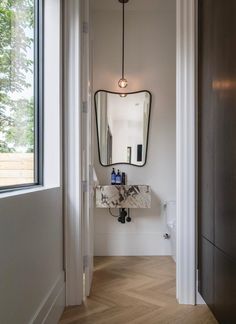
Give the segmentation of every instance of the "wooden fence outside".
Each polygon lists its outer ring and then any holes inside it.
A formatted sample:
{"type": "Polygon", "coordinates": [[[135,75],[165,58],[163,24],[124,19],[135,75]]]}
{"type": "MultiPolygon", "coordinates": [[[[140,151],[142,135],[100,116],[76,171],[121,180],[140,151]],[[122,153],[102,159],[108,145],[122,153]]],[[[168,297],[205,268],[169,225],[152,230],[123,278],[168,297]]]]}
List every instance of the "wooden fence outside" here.
{"type": "Polygon", "coordinates": [[[0,186],[5,186],[21,184],[34,183],[34,153],[0,153],[0,186]]]}

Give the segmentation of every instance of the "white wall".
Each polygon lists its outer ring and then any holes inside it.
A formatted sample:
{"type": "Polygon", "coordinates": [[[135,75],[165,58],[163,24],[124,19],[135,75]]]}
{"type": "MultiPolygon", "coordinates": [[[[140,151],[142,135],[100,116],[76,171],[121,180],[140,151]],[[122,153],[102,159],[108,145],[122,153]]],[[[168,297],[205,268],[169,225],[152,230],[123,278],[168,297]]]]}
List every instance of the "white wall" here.
{"type": "Polygon", "coordinates": [[[9,324],[43,323],[50,324],[57,323],[65,304],[63,260],[63,222],[61,176],[61,107],[60,96],[61,92],[60,83],[60,53],[61,45],[60,30],[61,26],[60,17],[60,2],[56,0],[45,0],[45,63],[45,92],[44,109],[44,186],[16,192],[0,194],[0,258],[1,262],[0,271],[0,323],[9,324]]]}
{"type": "Polygon", "coordinates": [[[0,274],[0,323],[11,324],[25,324],[30,322],[36,314],[49,293],[51,288],[59,281],[63,271],[62,248],[62,197],[60,189],[52,189],[26,194],[21,194],[15,197],[5,198],[0,200],[0,255],[1,259],[0,274]]]}
{"type": "MultiPolygon", "coordinates": [[[[175,180],[175,171],[176,153],[175,143],[176,101],[175,96],[176,42],[175,35],[176,9],[175,0],[136,0],[128,2],[126,17],[126,76],[129,82],[128,91],[133,91],[145,89],[150,90],[153,96],[147,163],[144,167],[140,168],[132,166],[118,165],[120,169],[128,174],[128,184],[149,184],[152,189],[152,209],[131,210],[132,223],[121,224],[111,217],[106,209],[95,209],[95,255],[170,255],[170,241],[162,239],[166,230],[161,201],[175,200],[176,195],[175,180]]],[[[121,72],[121,29],[121,8],[117,0],[103,0],[97,1],[93,0],[94,38],[93,43],[94,49],[93,74],[94,90],[103,89],[115,91],[119,90],[117,85],[121,72]]],[[[97,146],[95,144],[95,167],[101,185],[110,182],[111,167],[102,167],[98,160],[97,146]]]]}

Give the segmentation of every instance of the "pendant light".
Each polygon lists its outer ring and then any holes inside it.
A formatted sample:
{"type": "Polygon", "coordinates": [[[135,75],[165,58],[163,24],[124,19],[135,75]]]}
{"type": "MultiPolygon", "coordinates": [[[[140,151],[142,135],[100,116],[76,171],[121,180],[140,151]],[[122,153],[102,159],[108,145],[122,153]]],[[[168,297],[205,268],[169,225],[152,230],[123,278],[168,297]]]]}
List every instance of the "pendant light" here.
{"type": "Polygon", "coordinates": [[[125,52],[125,43],[124,39],[125,33],[125,3],[128,3],[129,0],[119,0],[120,3],[122,3],[122,76],[120,80],[118,82],[119,87],[124,89],[125,88],[128,86],[128,82],[124,75],[124,70],[125,52]]]}

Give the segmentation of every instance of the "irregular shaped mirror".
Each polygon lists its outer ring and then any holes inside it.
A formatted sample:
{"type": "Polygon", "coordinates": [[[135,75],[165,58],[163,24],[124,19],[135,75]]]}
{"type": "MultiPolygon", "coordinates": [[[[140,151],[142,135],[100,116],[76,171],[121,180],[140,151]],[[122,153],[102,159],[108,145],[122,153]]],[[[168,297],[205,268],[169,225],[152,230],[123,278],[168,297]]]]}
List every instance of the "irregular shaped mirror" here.
{"type": "Polygon", "coordinates": [[[116,93],[103,90],[100,90],[95,93],[95,104],[98,142],[98,147],[100,163],[104,166],[109,166],[115,164],[131,164],[137,166],[144,166],[146,162],[147,156],[148,139],[151,105],[151,93],[148,91],[142,91],[121,95],[120,93],[116,93]]]}

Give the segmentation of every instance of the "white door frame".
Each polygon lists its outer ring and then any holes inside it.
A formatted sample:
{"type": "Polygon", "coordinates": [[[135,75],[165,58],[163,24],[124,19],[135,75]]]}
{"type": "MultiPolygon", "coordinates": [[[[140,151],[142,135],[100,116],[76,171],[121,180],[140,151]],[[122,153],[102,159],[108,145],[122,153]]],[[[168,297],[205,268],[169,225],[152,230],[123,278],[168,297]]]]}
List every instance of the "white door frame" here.
{"type": "MultiPolygon", "coordinates": [[[[197,0],[177,0],[177,110],[176,114],[177,122],[177,260],[177,298],[180,304],[196,304],[196,298],[196,207],[196,183],[195,179],[196,163],[196,111],[195,107],[196,85],[196,7],[197,0]]],[[[83,295],[83,261],[81,213],[82,196],[81,191],[81,113],[82,104],[81,81],[81,34],[82,22],[80,6],[81,0],[64,0],[65,10],[65,36],[64,49],[65,53],[64,62],[65,70],[64,79],[65,101],[64,105],[65,109],[65,190],[65,238],[66,270],[66,305],[78,305],[82,303],[83,295]]]]}
{"type": "Polygon", "coordinates": [[[79,305],[83,302],[83,243],[82,234],[83,230],[82,213],[82,202],[83,198],[82,187],[82,134],[81,130],[82,116],[82,67],[81,61],[82,29],[81,0],[62,0],[64,3],[64,19],[63,23],[64,31],[63,59],[64,71],[63,79],[64,97],[64,220],[64,243],[66,282],[66,306],[79,305]]]}
{"type": "Polygon", "coordinates": [[[176,42],[177,46],[176,54],[177,56],[177,86],[176,90],[177,100],[177,108],[176,112],[177,126],[177,137],[176,141],[177,145],[176,151],[177,151],[177,224],[177,250],[176,263],[177,267],[176,274],[177,291],[176,293],[177,299],[180,304],[196,304],[196,132],[197,128],[196,123],[196,79],[197,23],[197,0],[177,0],[177,38],[176,42]]]}
{"type": "Polygon", "coordinates": [[[91,288],[93,275],[93,247],[94,243],[93,238],[93,208],[94,194],[93,171],[93,153],[92,151],[93,147],[92,112],[93,108],[92,99],[92,71],[92,49],[90,45],[91,41],[90,10],[90,2],[86,0],[81,0],[81,4],[82,12],[81,12],[83,23],[83,33],[81,50],[82,54],[81,60],[82,66],[82,90],[83,112],[82,138],[83,158],[83,180],[85,181],[83,215],[83,224],[84,264],[84,297],[89,296],[91,288]]]}

